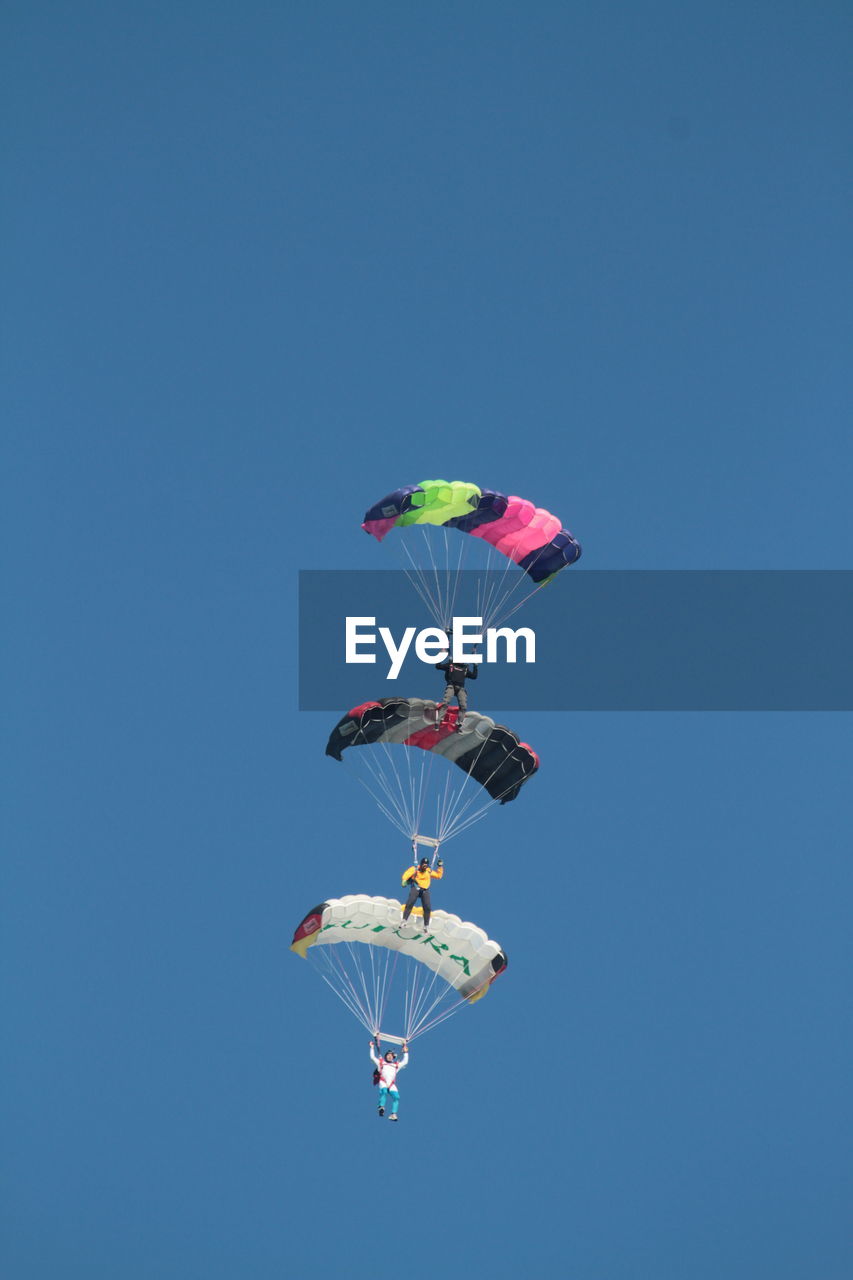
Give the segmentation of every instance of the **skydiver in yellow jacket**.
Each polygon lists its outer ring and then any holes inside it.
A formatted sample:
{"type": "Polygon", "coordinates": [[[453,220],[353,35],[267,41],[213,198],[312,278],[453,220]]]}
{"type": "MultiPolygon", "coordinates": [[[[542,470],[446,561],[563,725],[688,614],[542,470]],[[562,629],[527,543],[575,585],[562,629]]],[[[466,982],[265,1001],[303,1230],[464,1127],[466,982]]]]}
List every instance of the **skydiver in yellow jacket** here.
{"type": "Polygon", "coordinates": [[[423,933],[428,932],[431,911],[430,890],[431,880],[443,878],[443,861],[438,858],[436,870],[430,868],[428,858],[423,857],[417,866],[411,866],[403,873],[402,884],[409,887],[409,895],[403,911],[402,922],[404,926],[417,900],[421,900],[423,912],[423,933]]]}

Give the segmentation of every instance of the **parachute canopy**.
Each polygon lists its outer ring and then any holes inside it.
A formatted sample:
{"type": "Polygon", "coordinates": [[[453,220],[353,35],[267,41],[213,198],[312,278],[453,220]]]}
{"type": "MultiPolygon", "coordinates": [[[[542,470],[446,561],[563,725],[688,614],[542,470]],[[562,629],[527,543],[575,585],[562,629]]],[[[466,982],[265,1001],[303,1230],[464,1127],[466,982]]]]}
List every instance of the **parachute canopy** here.
{"type": "Polygon", "coordinates": [[[358,770],[358,779],[370,791],[385,814],[405,834],[414,839],[421,831],[423,820],[435,828],[433,835],[442,843],[486,813],[492,801],[503,805],[515,799],[524,783],[539,769],[539,759],[535,751],[509,728],[478,712],[468,710],[461,719],[459,709],[419,698],[388,698],[363,703],[346,713],[332,731],[325,752],[339,762],[351,747],[368,748],[364,753],[354,753],[364,767],[358,770]],[[446,771],[444,761],[460,772],[446,771]]]}
{"type": "Polygon", "coordinates": [[[401,923],[402,904],[391,898],[351,895],[322,902],[305,916],[294,933],[291,950],[312,962],[332,989],[371,1035],[409,1041],[444,1020],[466,1003],[473,1004],[486,994],[491,983],[507,966],[507,955],[480,927],[442,910],[432,911],[428,933],[422,931],[422,920],[412,917],[405,926],[401,923]]]}
{"type": "Polygon", "coordinates": [[[326,748],[326,754],[340,761],[344,748],[385,742],[433,752],[454,764],[483,787],[493,799],[505,804],[516,798],[523,783],[538,770],[539,759],[535,751],[511,730],[477,711],[466,711],[459,727],[459,708],[449,707],[442,719],[436,702],[420,699],[389,698],[362,704],[349,711],[335,726],[326,748]]]}
{"type": "Polygon", "coordinates": [[[563,528],[559,518],[528,500],[461,481],[429,480],[395,490],[368,509],[361,527],[381,542],[392,528],[419,525],[443,526],[485,541],[520,567],[535,584],[543,585],[580,557],[581,547],[569,530],[563,528]]]}

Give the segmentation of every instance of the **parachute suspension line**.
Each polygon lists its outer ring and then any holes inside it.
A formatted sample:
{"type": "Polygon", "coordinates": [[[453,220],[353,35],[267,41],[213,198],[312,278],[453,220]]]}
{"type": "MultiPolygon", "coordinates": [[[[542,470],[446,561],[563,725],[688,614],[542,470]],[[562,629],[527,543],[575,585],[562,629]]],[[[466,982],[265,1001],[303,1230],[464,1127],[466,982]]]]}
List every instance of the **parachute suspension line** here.
{"type": "MultiPolygon", "coordinates": [[[[534,584],[533,588],[509,608],[510,601],[528,580],[528,573],[520,568],[511,556],[499,555],[492,544],[486,543],[488,548],[486,563],[483,569],[483,578],[478,580],[476,602],[484,631],[490,627],[506,621],[512,615],[541,588],[541,584],[534,584]]],[[[531,568],[545,551],[544,546],[527,568],[531,568]]]]}
{"type": "Polygon", "coordinates": [[[441,986],[437,973],[433,971],[428,979],[419,974],[414,977],[410,996],[407,1001],[406,1027],[407,1039],[409,1042],[452,1015],[462,1007],[464,1000],[453,986],[441,986]]]}
{"type": "Polygon", "coordinates": [[[409,759],[410,753],[405,752],[408,769],[409,790],[411,821],[410,832],[418,829],[420,812],[422,805],[421,796],[423,788],[423,774],[422,761],[420,776],[416,784],[416,771],[413,761],[409,759]]]}
{"type": "MultiPolygon", "coordinates": [[[[385,753],[389,772],[396,783],[396,790],[388,776],[368,753],[346,759],[351,771],[384,816],[403,835],[412,840],[421,835],[432,768],[436,767],[431,753],[394,752],[391,744],[377,743],[385,753]],[[355,772],[354,759],[359,761],[358,767],[369,775],[369,780],[355,772]],[[397,763],[402,763],[408,770],[406,777],[402,777],[397,763]]],[[[486,744],[484,740],[460,782],[454,780],[459,775],[449,773],[435,799],[435,840],[444,844],[481,819],[497,801],[517,784],[513,783],[497,796],[491,797],[483,789],[502,765],[497,766],[485,780],[474,782],[472,772],[486,744]]]]}
{"type": "Polygon", "coordinates": [[[519,610],[542,588],[543,583],[536,583],[534,587],[521,598],[513,607],[502,614],[500,619],[501,623],[505,623],[519,610]]]}
{"type": "Polygon", "coordinates": [[[413,1028],[410,1034],[412,1038],[424,1033],[437,1023],[450,1016],[462,1005],[461,997],[450,987],[447,991],[439,992],[426,1007],[427,995],[425,994],[415,1015],[413,1028]],[[435,1011],[439,1010],[438,1015],[434,1017],[435,1011]],[[451,992],[456,999],[452,999],[451,992]]]}
{"type": "MultiPolygon", "coordinates": [[[[386,995],[389,993],[393,986],[395,976],[399,959],[399,953],[394,952],[391,964],[387,966],[390,970],[386,995]]],[[[385,997],[383,997],[382,1014],[384,1020],[385,1001],[385,997]]]]}
{"type": "MultiPolygon", "coordinates": [[[[531,589],[524,594],[521,599],[514,603],[512,608],[507,610],[501,617],[501,621],[505,622],[519,610],[537,592],[542,589],[543,582],[533,584],[531,589]]],[[[518,591],[522,584],[520,579],[511,589],[507,595],[504,603],[508,604],[511,597],[518,591]]],[[[539,549],[535,558],[531,562],[527,569],[532,569],[546,548],[544,547],[539,549]]],[[[528,575],[526,571],[522,575],[522,579],[527,579],[528,575]]]]}
{"type": "MultiPolygon", "coordinates": [[[[497,607],[495,602],[503,576],[497,582],[495,578],[498,570],[495,548],[487,542],[487,553],[483,579],[478,585],[478,596],[479,612],[483,620],[484,629],[490,624],[493,613],[497,607]]],[[[505,562],[500,567],[506,572],[507,566],[505,562]]]]}
{"type": "Polygon", "coordinates": [[[404,1005],[404,1031],[407,1041],[411,1038],[413,1025],[413,1009],[415,1001],[419,975],[416,967],[412,973],[410,981],[406,987],[404,1005]]]}
{"type": "MultiPolygon", "coordinates": [[[[383,742],[376,744],[383,748],[387,769],[383,770],[369,752],[365,753],[362,766],[373,778],[375,786],[380,795],[374,794],[374,798],[380,809],[403,834],[411,835],[417,830],[418,812],[422,805],[421,797],[424,791],[423,761],[421,761],[421,775],[417,793],[413,769],[413,761],[408,752],[394,754],[391,743],[383,742]],[[398,768],[398,757],[407,770],[408,786],[404,781],[398,768]],[[384,795],[386,802],[397,814],[397,819],[393,818],[379,796],[384,795]],[[390,773],[396,783],[396,791],[390,782],[390,773]],[[410,802],[407,806],[407,795],[410,802]]],[[[370,792],[371,788],[365,783],[366,789],[370,792]]]]}
{"type": "Polygon", "coordinates": [[[479,808],[474,810],[463,819],[461,814],[452,829],[448,839],[457,837],[479,821],[486,815],[491,804],[497,802],[490,799],[479,808]]]}
{"type": "MultiPolygon", "coordinates": [[[[372,757],[371,752],[367,751],[355,757],[345,757],[351,771],[359,783],[365,788],[380,810],[394,826],[405,834],[410,834],[411,827],[410,816],[407,812],[403,800],[403,794],[392,757],[388,758],[398,780],[398,793],[394,792],[389,780],[372,757]],[[369,774],[373,781],[372,787],[361,773],[369,774]]],[[[358,731],[365,745],[369,745],[364,734],[358,731]]]]}
{"type": "MultiPolygon", "coordinates": [[[[504,559],[498,583],[491,581],[491,595],[488,612],[483,621],[484,629],[500,621],[505,620],[504,608],[514,593],[518,590],[520,583],[526,576],[523,571],[514,572],[519,569],[516,562],[510,559],[504,559]]],[[[490,543],[489,564],[490,575],[498,572],[497,566],[492,567],[492,562],[497,554],[490,543]]]]}
{"type": "MultiPolygon", "coordinates": [[[[409,826],[406,833],[415,840],[421,832],[426,803],[431,790],[430,781],[435,763],[432,753],[407,751],[397,755],[402,757],[409,774],[411,801],[411,808],[409,812],[409,826]]],[[[391,744],[383,743],[391,769],[395,768],[391,744]]]]}
{"type": "MultiPolygon", "coordinates": [[[[413,835],[417,833],[420,827],[427,784],[426,765],[432,762],[424,759],[424,753],[419,753],[417,759],[413,751],[397,752],[403,759],[408,778],[409,798],[409,827],[408,834],[413,835]]],[[[385,748],[390,751],[390,747],[385,748]]]]}
{"type": "MultiPolygon", "coordinates": [[[[352,745],[366,745],[371,749],[344,755],[345,763],[388,821],[409,840],[431,845],[433,849],[462,833],[487,813],[492,805],[519,785],[517,779],[511,782],[498,794],[489,796],[487,788],[507,760],[506,754],[485,779],[472,777],[489,740],[481,739],[466,770],[452,769],[433,785],[433,769],[441,770],[431,751],[400,750],[405,740],[368,742],[361,731],[352,745]],[[425,818],[432,818],[430,835],[422,833],[425,818]]],[[[433,851],[432,862],[433,867],[438,854],[433,851]]]]}
{"type": "Polygon", "coordinates": [[[428,752],[423,752],[419,761],[420,769],[420,787],[418,795],[418,803],[413,830],[413,835],[417,835],[421,830],[421,826],[428,795],[430,791],[429,784],[434,764],[434,756],[428,752]]]}
{"type": "Polygon", "coordinates": [[[363,778],[357,776],[356,780],[363,786],[379,809],[389,821],[394,826],[405,835],[410,835],[409,825],[405,819],[405,815],[401,815],[399,805],[390,793],[388,797],[392,807],[385,804],[378,793],[384,791],[389,792],[386,780],[376,773],[372,764],[366,764],[362,767],[368,768],[374,776],[376,790],[363,778]]]}
{"type": "MultiPolygon", "coordinates": [[[[368,762],[376,772],[393,803],[396,802],[396,806],[407,832],[410,832],[414,818],[413,812],[407,801],[411,792],[411,785],[407,786],[403,779],[391,746],[386,741],[379,744],[383,753],[388,774],[392,774],[396,785],[396,793],[392,787],[389,777],[372,761],[368,762]]],[[[407,753],[397,753],[404,755],[401,764],[405,765],[411,778],[411,767],[407,753]]]]}
{"type": "Polygon", "coordinates": [[[482,818],[496,801],[487,792],[484,797],[479,782],[474,789],[468,788],[467,798],[462,804],[462,798],[466,794],[464,782],[454,801],[451,814],[448,819],[445,837],[448,840],[455,837],[461,831],[482,818]]]}
{"type": "Polygon", "coordinates": [[[476,796],[472,796],[460,812],[449,826],[444,837],[446,841],[454,839],[464,830],[483,818],[495,802],[490,796],[484,799],[479,806],[468,813],[468,809],[476,801],[476,796]]]}
{"type": "MultiPolygon", "coordinates": [[[[464,816],[470,807],[482,794],[480,784],[476,783],[477,789],[472,791],[468,783],[488,740],[484,739],[481,744],[465,775],[461,786],[451,800],[446,812],[442,826],[442,837],[449,840],[456,832],[458,823],[464,816]],[[463,804],[463,797],[467,797],[463,804]]],[[[491,797],[487,796],[473,818],[474,821],[485,814],[493,802],[491,797]]]]}
{"type": "Polygon", "coordinates": [[[443,598],[445,603],[446,618],[449,626],[452,616],[451,597],[450,558],[450,549],[448,544],[447,531],[446,527],[442,528],[445,552],[444,560],[445,570],[444,574],[445,580],[444,594],[443,598]]]}
{"type": "MultiPolygon", "coordinates": [[[[464,818],[465,812],[472,801],[469,801],[459,814],[451,832],[452,836],[456,837],[471,826],[482,817],[488,808],[488,803],[480,809],[476,810],[464,818]]],[[[502,799],[517,784],[513,783],[492,799],[489,803],[499,803],[502,799]]],[[[490,777],[494,776],[495,769],[490,777]]]]}
{"type": "MultiPolygon", "coordinates": [[[[362,1013],[358,1008],[348,997],[347,993],[341,991],[331,979],[329,975],[324,971],[319,957],[314,957],[315,965],[320,976],[327,984],[336,996],[349,1010],[360,1021],[367,1027],[367,1022],[362,1013]]],[[[324,955],[323,960],[327,967],[331,968],[331,963],[328,957],[324,955]]]]}
{"type": "Polygon", "coordinates": [[[394,753],[392,744],[383,741],[381,744],[389,771],[394,775],[400,800],[399,810],[406,821],[408,826],[408,833],[413,833],[415,821],[415,790],[410,752],[394,753]],[[398,769],[397,758],[400,754],[403,758],[399,762],[406,767],[409,785],[405,786],[398,769]],[[407,793],[410,799],[410,807],[406,805],[407,793]]]}
{"type": "Polygon", "coordinates": [[[476,590],[475,601],[478,615],[482,618],[484,628],[489,625],[490,617],[491,601],[498,587],[492,578],[497,568],[493,565],[494,555],[494,548],[486,541],[486,563],[476,571],[476,590]]]}
{"type": "MultiPolygon", "coordinates": [[[[429,780],[433,764],[431,753],[407,751],[396,755],[405,766],[408,778],[408,789],[410,805],[407,811],[407,828],[405,833],[414,839],[420,832],[426,798],[429,793],[429,780]]],[[[391,744],[382,743],[391,770],[397,770],[391,744]]],[[[400,781],[401,790],[404,784],[400,781]]]]}
{"type": "Polygon", "coordinates": [[[417,1034],[418,1023],[420,1019],[419,1011],[423,999],[421,988],[424,978],[417,966],[412,975],[411,985],[407,993],[405,1023],[407,1039],[414,1038],[417,1034]]]}
{"type": "MultiPolygon", "coordinates": [[[[507,618],[521,608],[526,601],[530,599],[535,592],[541,589],[544,584],[540,582],[534,585],[533,589],[524,596],[505,617],[507,618]]],[[[536,556],[528,568],[532,568],[544,552],[547,547],[541,547],[536,556]]]]}
{"type": "MultiPolygon", "coordinates": [[[[453,556],[448,528],[441,526],[440,531],[431,525],[420,525],[424,564],[419,564],[409,542],[402,538],[396,545],[408,561],[409,567],[403,570],[437,625],[446,631],[451,627],[460,585],[461,575],[471,546],[467,537],[460,537],[458,556],[453,556]],[[444,549],[443,566],[439,564],[437,536],[442,539],[444,549]]],[[[485,541],[487,561],[477,584],[477,601],[484,629],[511,615],[524,601],[504,613],[504,608],[528,576],[509,556],[499,555],[491,543],[485,541]]],[[[531,591],[523,599],[530,599],[531,591]]]]}
{"type": "MultiPolygon", "coordinates": [[[[422,824],[428,799],[432,792],[431,782],[433,769],[437,767],[434,755],[429,751],[417,753],[418,757],[417,764],[419,768],[419,785],[417,799],[417,806],[413,814],[412,834],[416,835],[422,832],[422,824]]],[[[414,767],[412,752],[406,752],[410,768],[414,767]]]]}
{"type": "Polygon", "coordinates": [[[381,964],[378,963],[378,958],[374,956],[372,948],[366,947],[366,951],[370,969],[370,977],[373,994],[371,1006],[377,1026],[381,1025],[380,1009],[383,1003],[384,981],[384,976],[381,964]]]}
{"type": "MultiPolygon", "coordinates": [[[[394,744],[380,742],[372,744],[374,749],[381,748],[382,756],[377,750],[344,757],[346,764],[358,783],[365,789],[379,810],[394,827],[410,839],[420,833],[427,799],[430,794],[430,781],[432,769],[437,766],[430,752],[394,751],[394,744]]],[[[446,778],[445,788],[450,784],[446,778]]]]}
{"type": "Polygon", "coordinates": [[[407,1029],[413,1038],[419,1034],[425,1021],[436,1007],[440,1005],[448,996],[449,991],[458,996],[453,987],[440,988],[437,995],[432,995],[438,981],[438,974],[432,970],[430,978],[425,980],[413,1004],[411,1015],[407,1020],[407,1029]]]}
{"type": "Polygon", "coordinates": [[[428,774],[426,766],[432,763],[431,759],[422,758],[416,761],[410,751],[405,752],[411,781],[412,803],[412,819],[411,832],[414,836],[420,828],[425,798],[427,791],[428,774]],[[417,785],[415,785],[416,771],[417,773],[417,785]]]}
{"type": "MultiPolygon", "coordinates": [[[[481,819],[492,805],[499,802],[501,796],[495,797],[488,796],[477,808],[471,809],[479,797],[479,792],[475,791],[470,794],[468,798],[455,815],[449,829],[447,839],[455,837],[481,819]]],[[[497,770],[497,768],[482,785],[485,786],[497,770]]],[[[501,795],[505,794],[513,787],[508,787],[501,795]]]]}
{"type": "MultiPolygon", "coordinates": [[[[363,1008],[371,1015],[375,1016],[376,1004],[376,992],[374,989],[374,999],[372,1003],[367,983],[367,977],[362,962],[362,957],[356,951],[357,944],[347,941],[345,944],[348,950],[353,969],[357,972],[362,990],[363,1000],[363,1008]]],[[[368,952],[371,948],[362,948],[368,952]]]]}
{"type": "MultiPolygon", "coordinates": [[[[460,810],[454,823],[451,834],[455,836],[470,826],[481,817],[488,805],[484,805],[482,810],[478,810],[474,813],[469,815],[465,821],[461,821],[476,798],[476,792],[460,810]]],[[[496,796],[490,799],[489,803],[497,803],[517,784],[513,783],[496,796]]],[[[484,788],[502,766],[503,760],[481,784],[484,788]]],[[[463,791],[460,791],[460,798],[463,791]]]]}
{"type": "Polygon", "coordinates": [[[350,962],[359,980],[361,992],[335,949],[320,948],[314,958],[316,968],[325,982],[362,1025],[374,1036],[380,1033],[388,996],[392,987],[399,956],[397,952],[385,952],[381,958],[374,955],[373,949],[360,944],[347,942],[345,946],[350,962]]]}
{"type": "Polygon", "coordinates": [[[460,579],[466,552],[469,544],[466,536],[459,540],[460,549],[459,556],[453,580],[453,590],[448,605],[448,616],[451,621],[455,613],[456,599],[460,583],[460,579]]]}
{"type": "MultiPolygon", "coordinates": [[[[440,623],[446,631],[449,624],[447,613],[448,600],[446,595],[442,597],[438,565],[426,527],[422,527],[421,530],[427,555],[430,561],[435,582],[435,593],[441,607],[441,619],[440,623]]],[[[445,541],[446,548],[446,530],[443,530],[445,541]]]]}
{"type": "Polygon", "coordinates": [[[418,974],[416,965],[413,969],[405,985],[403,993],[403,1036],[408,1043],[411,1026],[411,1013],[413,997],[413,991],[417,984],[418,974]]]}
{"type": "MultiPolygon", "coordinates": [[[[450,773],[444,780],[444,793],[442,800],[441,826],[439,826],[443,840],[447,840],[448,834],[451,830],[453,819],[453,811],[459,803],[467,781],[470,777],[470,772],[463,775],[461,785],[457,785],[456,795],[452,795],[450,773]]],[[[471,764],[472,769],[479,756],[479,750],[471,764]]]]}
{"type": "MultiPolygon", "coordinates": [[[[508,605],[510,600],[518,591],[529,576],[529,570],[533,568],[546,549],[549,543],[538,550],[536,555],[527,567],[520,575],[518,581],[512,584],[500,603],[502,605],[508,605]]],[[[544,583],[536,583],[510,608],[501,614],[500,621],[505,622],[519,610],[536,592],[540,590],[544,583]]],[[[491,625],[494,619],[490,618],[488,622],[484,621],[484,627],[491,625]]],[[[515,561],[509,561],[505,567],[506,569],[515,561]]]]}
{"type": "Polygon", "coordinates": [[[402,548],[411,565],[411,572],[404,566],[403,570],[407,577],[425,605],[433,618],[440,625],[443,614],[440,599],[434,597],[428,584],[425,571],[416,563],[406,540],[400,540],[399,544],[402,548]]]}
{"type": "Polygon", "coordinates": [[[437,801],[437,831],[440,841],[445,839],[449,824],[448,813],[452,811],[452,798],[451,779],[453,775],[449,773],[445,775],[443,792],[437,801]]]}
{"type": "MultiPolygon", "coordinates": [[[[442,570],[430,530],[437,532],[433,526],[419,526],[424,546],[425,566],[417,563],[408,540],[400,539],[396,545],[409,562],[408,569],[403,563],[403,571],[437,626],[446,631],[451,627],[465,559],[470,548],[467,537],[461,538],[455,570],[452,565],[453,557],[446,527],[440,529],[444,544],[444,566],[442,570]],[[444,576],[443,586],[439,575],[440,569],[444,576]]],[[[528,571],[545,551],[543,546],[524,571],[509,555],[499,555],[492,544],[486,541],[488,551],[482,579],[477,578],[476,601],[483,630],[506,621],[523,606],[543,584],[536,584],[509,608],[510,602],[529,579],[528,571]]],[[[395,552],[396,558],[402,563],[401,557],[395,552]]]]}
{"type": "Polygon", "coordinates": [[[335,994],[365,1028],[371,1030],[371,1012],[362,1006],[353,982],[339,958],[330,954],[328,949],[322,947],[318,950],[323,954],[311,955],[318,948],[311,948],[308,953],[314,960],[320,975],[335,994]],[[338,982],[332,982],[332,975],[336,978],[338,982]],[[324,973],[324,966],[329,971],[324,973]]]}
{"type": "MultiPolygon", "coordinates": [[[[422,1022],[419,1025],[415,1034],[419,1035],[425,1033],[449,1018],[459,1010],[465,1002],[458,992],[455,992],[458,1000],[440,1011],[435,1017],[428,1021],[422,1022]]],[[[434,1007],[438,1007],[439,1001],[436,1001],[434,1007]]]]}
{"type": "Polygon", "coordinates": [[[398,956],[396,952],[386,952],[381,958],[375,957],[373,948],[361,945],[360,950],[367,953],[370,960],[371,969],[375,974],[374,987],[375,995],[372,1009],[373,1029],[377,1034],[380,1030],[382,1025],[388,993],[393,983],[394,972],[398,956]]]}
{"type": "MultiPolygon", "coordinates": [[[[375,1007],[375,1016],[376,1032],[380,1030],[383,1022],[388,994],[393,984],[398,958],[398,952],[385,953],[380,983],[377,992],[377,997],[375,1007]]],[[[371,964],[375,963],[372,954],[373,949],[368,947],[367,951],[371,954],[371,964]]],[[[377,968],[381,968],[377,959],[377,968]]]]}
{"type": "Polygon", "coordinates": [[[486,603],[490,596],[490,592],[488,588],[487,580],[480,579],[477,583],[476,604],[478,616],[485,619],[488,615],[486,603]]]}
{"type": "Polygon", "coordinates": [[[416,968],[412,973],[410,983],[406,991],[404,1024],[407,1040],[414,1037],[415,1032],[415,1013],[418,1001],[418,991],[420,983],[420,974],[416,968]]]}

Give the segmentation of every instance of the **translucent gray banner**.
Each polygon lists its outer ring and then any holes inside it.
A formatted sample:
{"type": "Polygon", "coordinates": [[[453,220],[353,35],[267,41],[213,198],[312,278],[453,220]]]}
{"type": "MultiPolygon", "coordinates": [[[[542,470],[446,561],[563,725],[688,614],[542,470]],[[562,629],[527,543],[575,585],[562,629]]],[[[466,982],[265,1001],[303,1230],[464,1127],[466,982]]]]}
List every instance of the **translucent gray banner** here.
{"type": "MultiPolygon", "coordinates": [[[[569,569],[525,601],[505,625],[533,629],[536,641],[536,663],[500,661],[480,667],[477,681],[468,686],[472,706],[502,710],[764,710],[853,710],[853,571],[586,571],[569,569]]],[[[412,645],[397,679],[387,679],[390,661],[383,642],[361,646],[361,653],[375,653],[377,662],[348,665],[345,660],[346,617],[373,618],[399,642],[406,627],[427,628],[435,623],[405,572],[313,570],[299,574],[299,709],[340,713],[364,701],[393,696],[441,698],[444,676],[414,656],[412,645]]],[[[505,575],[465,571],[459,575],[455,614],[476,615],[476,601],[506,581],[505,575]]]]}

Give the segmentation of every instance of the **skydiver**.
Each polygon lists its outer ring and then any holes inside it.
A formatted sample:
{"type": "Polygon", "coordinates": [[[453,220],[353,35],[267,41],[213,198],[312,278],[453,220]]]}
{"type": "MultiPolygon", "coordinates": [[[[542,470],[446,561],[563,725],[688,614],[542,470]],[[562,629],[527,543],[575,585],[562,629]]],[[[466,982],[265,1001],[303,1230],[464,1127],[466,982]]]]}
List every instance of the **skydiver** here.
{"type": "MultiPolygon", "coordinates": [[[[459,715],[455,730],[458,734],[462,732],[462,723],[467,707],[467,692],[464,686],[466,678],[471,680],[478,678],[478,668],[476,664],[455,663],[452,659],[449,652],[447,658],[436,664],[436,669],[446,672],[446,685],[443,697],[443,702],[439,704],[439,709],[447,708],[451,699],[455,697],[459,708],[459,715]]],[[[451,643],[452,633],[448,633],[448,642],[451,643]]]]}
{"type": "Polygon", "coordinates": [[[388,1120],[398,1121],[399,1092],[396,1086],[396,1077],[399,1070],[404,1068],[408,1062],[407,1042],[403,1042],[403,1057],[398,1063],[396,1053],[389,1049],[380,1060],[376,1052],[379,1047],[379,1037],[374,1040],[370,1041],[370,1056],[378,1074],[379,1091],[378,1100],[378,1116],[383,1117],[385,1113],[385,1104],[389,1093],[391,1097],[391,1113],[388,1120]]]}
{"type": "Polygon", "coordinates": [[[403,911],[402,924],[405,925],[417,900],[421,900],[423,912],[423,932],[428,933],[431,911],[430,890],[431,880],[442,878],[444,873],[442,859],[438,859],[436,869],[430,869],[429,858],[423,857],[417,866],[413,865],[403,873],[402,884],[409,887],[409,895],[403,911]]]}

